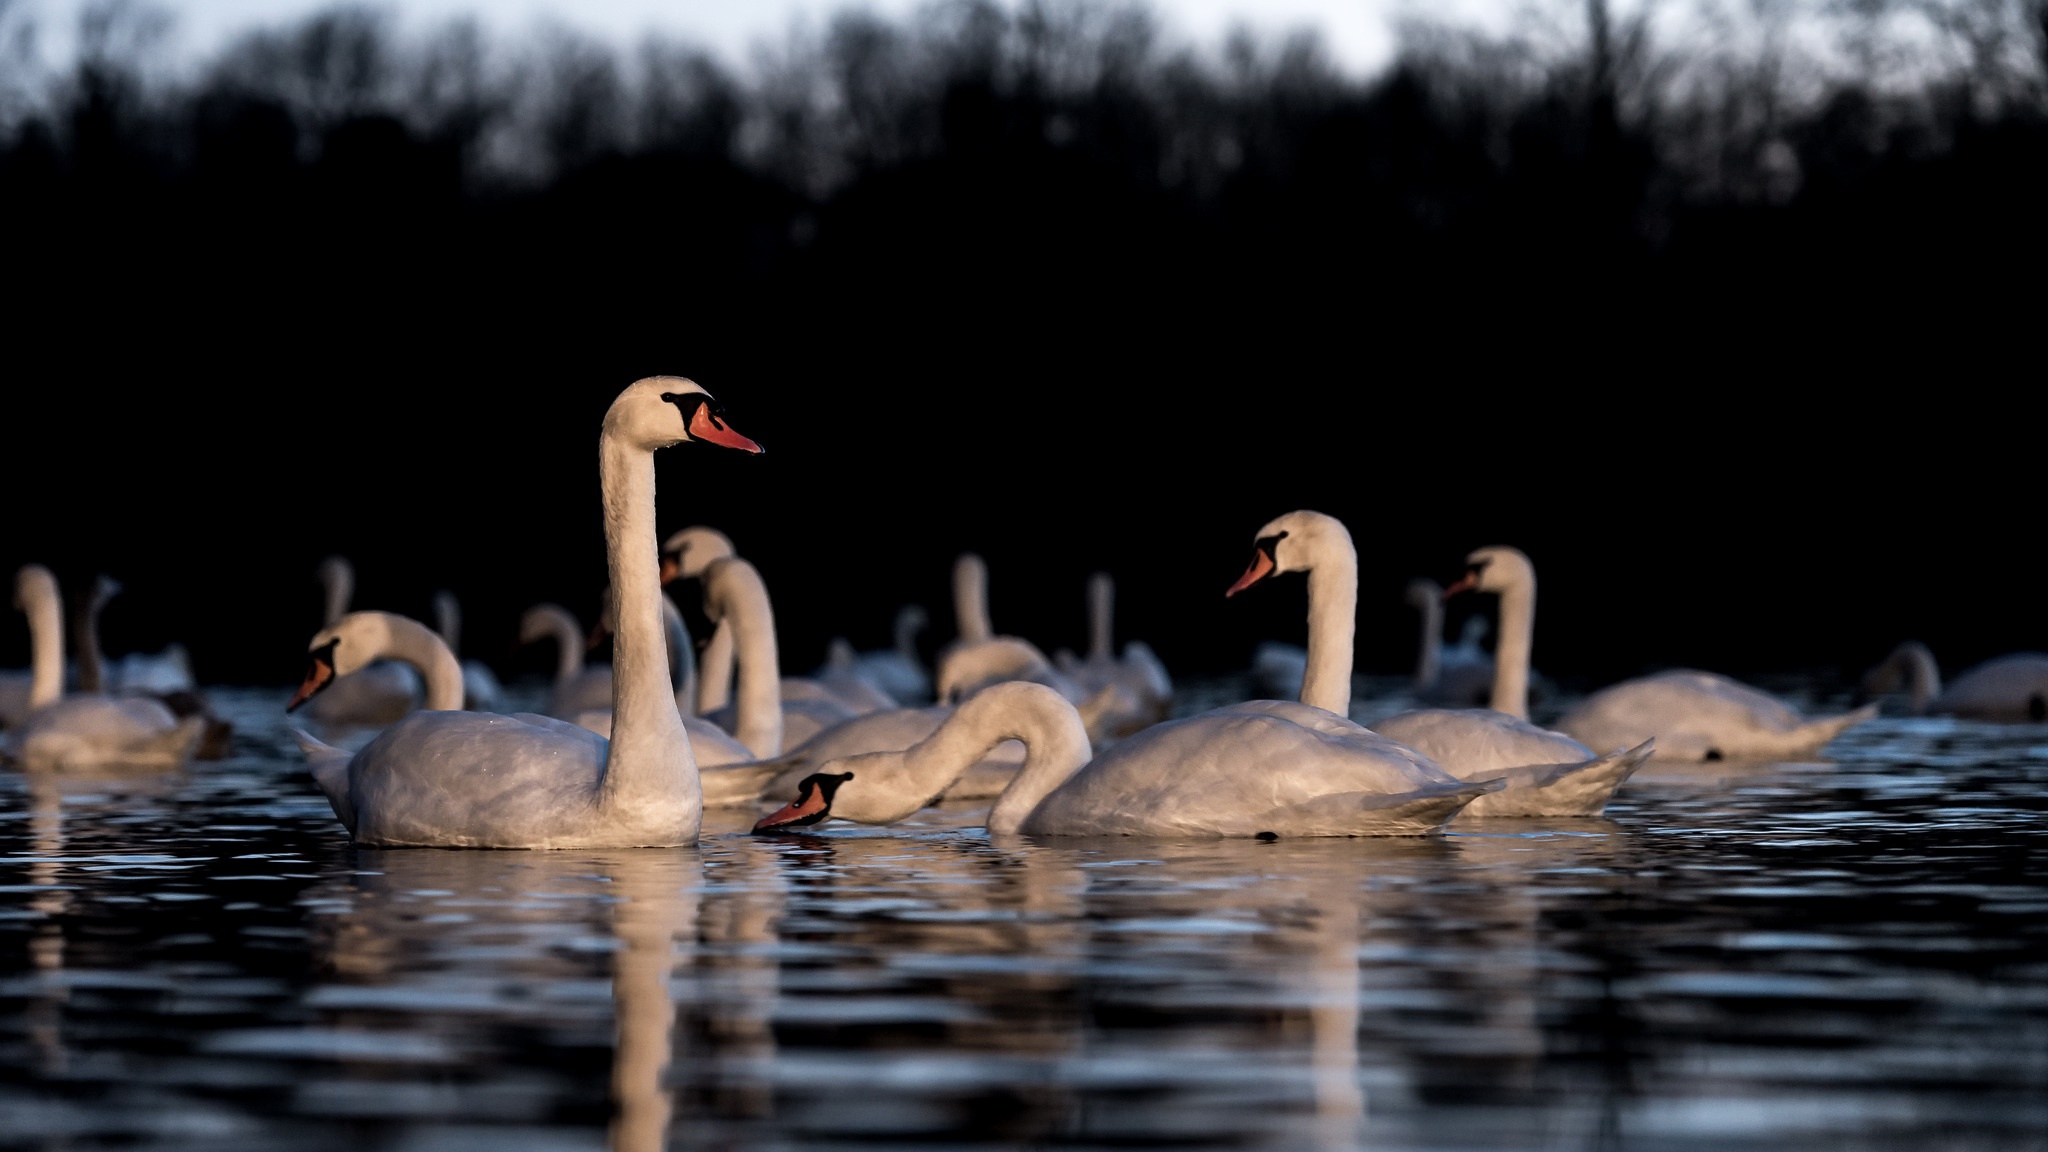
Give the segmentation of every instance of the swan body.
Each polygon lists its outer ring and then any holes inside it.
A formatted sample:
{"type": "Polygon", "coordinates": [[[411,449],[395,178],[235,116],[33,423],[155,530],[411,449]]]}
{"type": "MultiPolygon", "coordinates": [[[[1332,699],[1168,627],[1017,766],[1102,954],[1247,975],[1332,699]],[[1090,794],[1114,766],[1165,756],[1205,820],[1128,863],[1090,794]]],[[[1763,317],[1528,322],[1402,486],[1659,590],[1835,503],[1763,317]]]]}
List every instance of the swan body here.
{"type": "MultiPolygon", "coordinates": [[[[181,645],[173,644],[159,654],[133,654],[109,663],[100,652],[98,616],[107,602],[121,591],[121,584],[102,574],[81,606],[73,627],[78,647],[79,688],[85,693],[105,692],[118,696],[147,698],[163,705],[179,720],[196,716],[204,733],[190,754],[193,759],[218,760],[228,755],[234,727],[215,713],[204,696],[192,687],[189,662],[181,645]]],[[[152,714],[145,723],[153,726],[158,719],[152,714]]]]}
{"type": "MultiPolygon", "coordinates": [[[[614,400],[603,421],[599,451],[608,564],[618,618],[613,654],[613,726],[610,740],[553,717],[434,710],[418,712],[391,726],[353,756],[295,731],[315,778],[358,843],[389,847],[604,848],[693,844],[702,825],[699,774],[674,696],[664,644],[655,530],[653,452],[692,439],[758,453],[759,447],[731,429],[702,387],[677,377],[651,377],[633,383],[614,400]]],[[[460,690],[459,669],[443,644],[422,626],[398,627],[389,620],[360,623],[353,617],[315,637],[303,698],[319,691],[320,684],[380,655],[396,653],[428,663],[432,701],[443,706],[460,690]]]]}
{"type": "Polygon", "coordinates": [[[1648,760],[1654,750],[1654,740],[1601,756],[1566,735],[1538,727],[1522,719],[1486,709],[1422,709],[1402,713],[1373,724],[1373,730],[1432,759],[1448,773],[1465,781],[1503,780],[1502,789],[1476,798],[1459,817],[1599,816],[1617,788],[1648,760]]]}
{"type": "MultiPolygon", "coordinates": [[[[381,726],[395,722],[414,709],[424,690],[418,674],[407,664],[387,661],[363,666],[349,676],[333,683],[306,708],[308,717],[328,726],[381,726]]],[[[327,606],[326,622],[331,626],[348,612],[353,590],[353,568],[345,558],[334,556],[323,561],[319,569],[327,606]]]]}
{"type": "MultiPolygon", "coordinates": [[[[1421,756],[1327,711],[1291,702],[1257,701],[1153,726],[1095,756],[1075,706],[1045,685],[1019,681],[993,685],[965,701],[932,735],[903,751],[873,752],[826,762],[813,776],[842,776],[827,814],[863,823],[892,823],[915,813],[997,743],[1014,738],[1027,746],[1025,763],[991,808],[987,828],[997,835],[1226,837],[1424,834],[1433,831],[1472,798],[1500,785],[1457,782],[1421,756]]],[[[765,828],[812,817],[799,802],[763,820],[765,828]]]]}
{"type": "Polygon", "coordinates": [[[1655,736],[1658,757],[1684,761],[1780,759],[1812,755],[1843,731],[1878,714],[1874,704],[1837,716],[1808,720],[1776,698],[1723,676],[1694,670],[1672,670],[1623,682],[1598,691],[1560,718],[1557,728],[1592,747],[1626,746],[1655,736]]]}
{"type": "Polygon", "coordinates": [[[86,771],[109,768],[162,769],[179,767],[191,758],[206,731],[203,717],[178,717],[163,703],[150,697],[119,697],[97,692],[62,695],[63,649],[61,600],[56,582],[48,568],[33,564],[24,566],[17,575],[16,605],[29,617],[33,666],[28,711],[6,734],[0,753],[28,771],[86,771]]]}

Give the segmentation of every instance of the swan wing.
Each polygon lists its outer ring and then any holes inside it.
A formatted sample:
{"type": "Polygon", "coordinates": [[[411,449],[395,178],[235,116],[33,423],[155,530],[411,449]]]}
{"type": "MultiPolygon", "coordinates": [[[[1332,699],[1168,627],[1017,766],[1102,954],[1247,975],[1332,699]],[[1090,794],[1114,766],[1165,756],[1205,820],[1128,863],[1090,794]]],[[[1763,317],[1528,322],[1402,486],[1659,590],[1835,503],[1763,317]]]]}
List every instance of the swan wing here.
{"type": "Polygon", "coordinates": [[[155,698],[82,693],[64,697],[31,713],[14,732],[14,755],[27,769],[60,771],[110,767],[158,769],[179,766],[189,759],[205,731],[204,717],[179,718],[155,698]]]}
{"type": "Polygon", "coordinates": [[[1374,723],[1371,730],[1428,756],[1449,773],[1463,780],[1489,778],[1511,768],[1535,764],[1551,765],[1588,760],[1594,755],[1589,747],[1561,733],[1541,728],[1521,719],[1488,709],[1421,709],[1398,714],[1374,723]]]}
{"type": "Polygon", "coordinates": [[[540,847],[570,841],[589,827],[608,752],[605,739],[571,725],[484,713],[423,711],[410,714],[356,753],[349,763],[349,799],[357,816],[356,841],[377,846],[540,847]]]}
{"type": "Polygon", "coordinates": [[[2036,653],[2016,653],[1989,660],[1958,676],[1929,706],[1930,711],[1984,719],[2041,721],[2048,718],[2048,655],[2036,653]]]}

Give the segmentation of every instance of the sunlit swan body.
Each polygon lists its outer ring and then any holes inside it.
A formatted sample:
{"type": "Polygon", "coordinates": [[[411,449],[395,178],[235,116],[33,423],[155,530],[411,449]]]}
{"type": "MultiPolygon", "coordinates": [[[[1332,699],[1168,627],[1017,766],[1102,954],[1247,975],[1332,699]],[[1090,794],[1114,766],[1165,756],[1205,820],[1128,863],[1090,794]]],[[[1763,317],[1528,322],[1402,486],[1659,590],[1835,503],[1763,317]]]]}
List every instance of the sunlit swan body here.
{"type": "MultiPolygon", "coordinates": [[[[348,676],[337,680],[307,706],[307,717],[328,726],[379,726],[395,722],[413,709],[424,691],[418,675],[410,665],[396,661],[384,661],[363,666],[348,676]]],[[[336,556],[323,561],[318,572],[325,592],[327,625],[332,625],[349,611],[353,590],[353,568],[346,559],[336,556]]]]}
{"type": "Polygon", "coordinates": [[[1557,728],[1592,747],[1614,747],[1655,737],[1658,757],[1685,761],[1786,759],[1814,754],[1843,731],[1878,714],[1875,704],[1832,717],[1809,720],[1776,698],[1723,676],[1694,670],[1673,670],[1626,681],[1595,693],[1560,719],[1557,728]]]}
{"type": "Polygon", "coordinates": [[[1990,659],[1959,675],[1944,689],[1935,659],[1925,644],[1908,640],[1865,677],[1864,690],[1873,696],[1895,690],[1903,680],[1910,692],[1912,714],[1949,714],[1968,718],[2008,722],[2041,722],[2048,719],[2048,654],[2023,652],[1990,659]]]}
{"type": "Polygon", "coordinates": [[[1064,651],[1056,654],[1055,664],[1085,692],[1092,693],[1114,683],[1121,691],[1120,707],[1105,718],[1100,730],[1107,739],[1121,738],[1167,718],[1171,711],[1173,692],[1170,676],[1149,646],[1140,641],[1127,642],[1121,659],[1113,651],[1113,632],[1115,585],[1108,573],[1094,573],[1088,583],[1090,647],[1084,660],[1064,651]]]}
{"type": "Polygon", "coordinates": [[[434,595],[437,631],[451,652],[455,654],[461,669],[463,685],[463,708],[476,711],[495,711],[503,691],[500,683],[489,667],[478,661],[460,658],[461,615],[459,603],[452,592],[443,590],[434,595]]]}
{"type": "MultiPolygon", "coordinates": [[[[383,846],[550,848],[673,846],[695,843],[702,820],[698,772],[673,692],[664,643],[655,526],[654,451],[692,439],[758,453],[759,448],[728,426],[704,389],[679,377],[652,377],[630,384],[614,401],[603,420],[599,451],[608,565],[618,624],[613,649],[614,725],[610,741],[553,717],[443,711],[419,711],[386,730],[353,756],[296,732],[317,781],[359,843],[383,846]]],[[[318,680],[375,657],[377,643],[357,648],[352,635],[330,629],[314,639],[314,666],[301,693],[318,690],[318,680]]],[[[447,658],[442,693],[459,691],[459,670],[447,658]]],[[[387,629],[386,647],[418,641],[387,629]]]]}
{"type": "Polygon", "coordinates": [[[63,695],[63,641],[61,599],[55,579],[46,567],[30,564],[18,571],[15,603],[28,617],[32,650],[31,687],[28,713],[0,739],[0,754],[29,771],[85,771],[109,768],[163,769],[178,767],[190,759],[206,730],[203,717],[178,718],[164,703],[147,696],[112,696],[94,691],[63,695]]]}
{"type": "Polygon", "coordinates": [[[1252,702],[1154,726],[1095,756],[1074,705],[1050,688],[1029,682],[1005,682],[984,689],[962,704],[931,736],[902,752],[875,752],[827,762],[805,781],[796,802],[763,820],[757,829],[809,820],[818,811],[863,823],[892,823],[915,813],[997,743],[1015,738],[1027,747],[1025,763],[990,810],[986,826],[997,835],[1222,837],[1406,835],[1432,833],[1471,798],[1499,785],[1473,785],[1452,779],[1425,758],[1338,716],[1305,705],[1270,701],[1252,702]],[[838,778],[836,793],[825,797],[807,784],[821,777],[838,778]]]}

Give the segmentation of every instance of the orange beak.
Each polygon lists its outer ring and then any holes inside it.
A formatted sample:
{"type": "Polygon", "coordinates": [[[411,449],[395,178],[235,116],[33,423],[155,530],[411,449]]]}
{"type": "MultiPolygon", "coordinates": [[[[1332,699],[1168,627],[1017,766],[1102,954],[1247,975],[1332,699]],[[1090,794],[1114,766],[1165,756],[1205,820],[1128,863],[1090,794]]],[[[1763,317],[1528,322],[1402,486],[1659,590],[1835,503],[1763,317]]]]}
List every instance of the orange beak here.
{"type": "Polygon", "coordinates": [[[711,412],[711,403],[698,406],[689,423],[688,430],[692,438],[698,440],[755,454],[761,454],[765,450],[749,438],[739,433],[711,412]]]}
{"type": "Polygon", "coordinates": [[[681,573],[680,561],[672,555],[662,555],[660,562],[660,583],[664,586],[674,581],[681,573]]]}
{"type": "Polygon", "coordinates": [[[1263,549],[1255,549],[1254,558],[1247,570],[1226,592],[1226,598],[1231,597],[1272,573],[1276,567],[1275,560],[1263,549]]]}
{"type": "Polygon", "coordinates": [[[1478,575],[1474,572],[1467,572],[1464,576],[1443,590],[1442,599],[1446,601],[1458,594],[1476,589],[1478,585],[1478,575]]]}
{"type": "Polygon", "coordinates": [[[285,709],[288,714],[294,711],[328,685],[335,677],[334,667],[325,660],[316,656],[310,663],[304,679],[285,709]]]}
{"type": "Polygon", "coordinates": [[[757,833],[788,827],[801,827],[822,821],[829,814],[829,807],[822,789],[814,785],[805,789],[796,801],[757,821],[752,830],[757,833]]]}

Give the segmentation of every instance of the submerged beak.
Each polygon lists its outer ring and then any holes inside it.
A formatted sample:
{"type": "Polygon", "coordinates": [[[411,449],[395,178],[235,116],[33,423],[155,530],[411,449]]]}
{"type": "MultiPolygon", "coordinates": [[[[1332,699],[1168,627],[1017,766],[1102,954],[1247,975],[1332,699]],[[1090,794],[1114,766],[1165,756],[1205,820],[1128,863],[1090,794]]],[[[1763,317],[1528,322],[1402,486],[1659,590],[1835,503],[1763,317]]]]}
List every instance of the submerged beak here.
{"type": "Polygon", "coordinates": [[[779,831],[818,824],[830,818],[832,798],[838,787],[853,778],[853,772],[839,774],[815,774],[804,779],[799,785],[799,795],[795,801],[758,821],[751,830],[756,833],[779,831]]]}
{"type": "Polygon", "coordinates": [[[760,454],[765,451],[755,442],[733,429],[711,411],[712,405],[707,403],[698,406],[689,423],[688,430],[693,439],[743,451],[753,454],[760,454]]]}
{"type": "Polygon", "coordinates": [[[1476,589],[1478,585],[1478,575],[1474,572],[1467,572],[1463,577],[1443,589],[1442,599],[1446,601],[1458,594],[1476,589]]]}
{"type": "Polygon", "coordinates": [[[1247,570],[1226,592],[1226,598],[1231,597],[1273,572],[1276,566],[1275,561],[1263,548],[1255,549],[1254,558],[1247,570]]]}
{"type": "Polygon", "coordinates": [[[311,661],[302,683],[285,709],[288,714],[294,711],[327,686],[336,677],[333,665],[320,656],[315,656],[311,661]]]}

